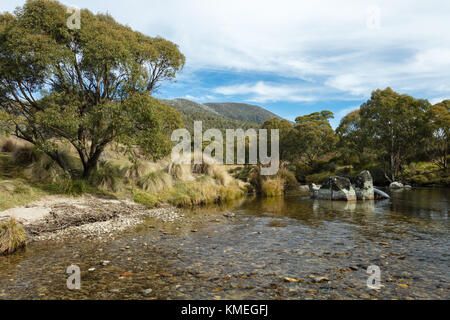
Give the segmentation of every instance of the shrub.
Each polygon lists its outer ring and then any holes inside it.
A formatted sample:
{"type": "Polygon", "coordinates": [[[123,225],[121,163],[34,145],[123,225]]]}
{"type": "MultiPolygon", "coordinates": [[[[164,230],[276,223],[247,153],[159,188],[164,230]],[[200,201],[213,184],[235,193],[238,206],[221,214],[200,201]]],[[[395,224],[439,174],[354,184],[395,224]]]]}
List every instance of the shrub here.
{"type": "Polygon", "coordinates": [[[334,173],[325,171],[325,172],[316,173],[311,175],[308,175],[306,178],[306,183],[309,184],[313,183],[316,184],[321,184],[326,181],[329,177],[334,175],[334,173]]]}
{"type": "Polygon", "coordinates": [[[14,252],[18,249],[26,246],[26,239],[25,232],[22,226],[15,221],[12,217],[8,222],[0,223],[0,254],[10,254],[14,252]]]}
{"type": "Polygon", "coordinates": [[[57,191],[67,194],[67,195],[78,196],[88,192],[92,191],[92,188],[86,180],[80,179],[66,179],[64,180],[59,182],[58,184],[59,190],[57,191]]]}
{"type": "Polygon", "coordinates": [[[297,180],[301,182],[306,182],[306,177],[312,173],[312,168],[308,165],[300,161],[295,164],[295,175],[297,180]]]}

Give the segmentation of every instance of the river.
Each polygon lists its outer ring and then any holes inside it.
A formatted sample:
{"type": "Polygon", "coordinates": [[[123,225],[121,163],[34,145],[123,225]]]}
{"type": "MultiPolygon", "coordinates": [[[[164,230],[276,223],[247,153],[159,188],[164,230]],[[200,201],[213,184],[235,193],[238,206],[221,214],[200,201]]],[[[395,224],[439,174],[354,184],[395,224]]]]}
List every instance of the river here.
{"type": "Polygon", "coordinates": [[[223,206],[216,206],[184,211],[187,219],[180,223],[165,224],[152,220],[146,221],[140,226],[112,236],[93,239],[76,239],[66,242],[41,242],[30,244],[26,250],[9,256],[0,257],[0,299],[449,299],[450,280],[449,247],[450,242],[449,189],[418,188],[393,192],[391,200],[346,203],[314,200],[298,194],[273,199],[249,198],[223,206]],[[81,268],[81,290],[67,290],[67,268],[73,263],[81,268]],[[379,290],[367,288],[368,266],[376,266],[380,269],[379,290]]]}

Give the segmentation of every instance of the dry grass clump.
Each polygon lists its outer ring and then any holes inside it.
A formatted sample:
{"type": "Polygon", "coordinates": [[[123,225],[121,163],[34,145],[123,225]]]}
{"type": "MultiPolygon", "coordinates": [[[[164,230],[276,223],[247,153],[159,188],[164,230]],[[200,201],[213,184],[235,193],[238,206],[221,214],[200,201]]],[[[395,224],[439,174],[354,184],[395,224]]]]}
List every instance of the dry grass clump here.
{"type": "Polygon", "coordinates": [[[220,203],[240,198],[244,195],[244,192],[237,182],[226,186],[220,186],[212,177],[206,176],[201,176],[195,181],[177,181],[173,189],[168,194],[165,200],[174,205],[180,207],[185,207],[203,205],[215,203],[220,203]]]}
{"type": "Polygon", "coordinates": [[[203,163],[199,164],[192,164],[192,173],[202,175],[207,175],[218,181],[218,182],[224,186],[229,185],[233,180],[233,179],[224,166],[217,163],[213,158],[203,155],[203,163]]]}
{"type": "Polygon", "coordinates": [[[191,166],[187,164],[177,164],[173,162],[170,162],[167,167],[167,171],[174,179],[186,181],[192,181],[196,179],[192,176],[191,167],[191,166]]]}
{"type": "Polygon", "coordinates": [[[116,192],[121,190],[123,186],[123,179],[122,172],[120,167],[111,162],[107,162],[105,163],[101,163],[98,167],[96,171],[90,179],[90,183],[100,189],[110,191],[116,192]]]}
{"type": "Polygon", "coordinates": [[[157,164],[147,161],[138,160],[134,162],[126,161],[122,161],[122,176],[130,182],[132,183],[136,183],[145,176],[159,169],[159,167],[157,164]]]}
{"type": "Polygon", "coordinates": [[[294,173],[284,168],[283,168],[279,170],[277,175],[282,179],[284,180],[284,189],[287,190],[295,190],[297,189],[299,185],[294,173]]]}
{"type": "Polygon", "coordinates": [[[284,187],[285,181],[279,177],[277,177],[268,179],[262,181],[261,190],[261,194],[266,197],[273,197],[280,196],[284,194],[284,187]]]}
{"type": "Polygon", "coordinates": [[[15,149],[12,152],[12,160],[15,164],[20,165],[29,165],[35,162],[39,161],[42,156],[42,155],[37,152],[31,144],[27,144],[19,145],[17,144],[15,149]]]}
{"type": "Polygon", "coordinates": [[[16,145],[17,141],[14,139],[9,137],[5,137],[0,139],[0,152],[4,152],[8,153],[12,152],[16,149],[16,145]]]}
{"type": "Polygon", "coordinates": [[[26,241],[25,232],[22,226],[15,221],[16,220],[12,218],[7,222],[0,223],[0,254],[4,255],[5,254],[10,254],[14,252],[20,248],[26,247],[26,241]]]}
{"type": "Polygon", "coordinates": [[[156,194],[164,190],[169,190],[173,186],[172,176],[162,170],[157,170],[159,171],[152,172],[148,174],[141,178],[138,182],[138,186],[142,189],[150,193],[156,194]]]}

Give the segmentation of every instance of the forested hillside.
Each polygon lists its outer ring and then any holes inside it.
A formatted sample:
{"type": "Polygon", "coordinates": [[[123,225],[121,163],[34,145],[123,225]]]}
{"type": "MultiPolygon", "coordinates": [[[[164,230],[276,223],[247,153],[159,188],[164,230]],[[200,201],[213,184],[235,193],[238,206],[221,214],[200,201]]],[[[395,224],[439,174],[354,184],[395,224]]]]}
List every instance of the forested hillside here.
{"type": "Polygon", "coordinates": [[[203,105],[205,105],[226,118],[235,119],[243,121],[256,123],[261,124],[268,120],[275,118],[281,118],[275,114],[265,109],[258,106],[240,103],[207,103],[203,105]]]}
{"type": "Polygon", "coordinates": [[[182,113],[183,122],[186,128],[191,131],[193,128],[194,121],[202,121],[204,130],[212,128],[216,128],[221,130],[243,128],[241,129],[256,128],[260,127],[260,124],[234,118],[229,118],[221,114],[214,109],[206,105],[197,103],[186,99],[176,99],[172,100],[161,100],[165,103],[182,113]]]}

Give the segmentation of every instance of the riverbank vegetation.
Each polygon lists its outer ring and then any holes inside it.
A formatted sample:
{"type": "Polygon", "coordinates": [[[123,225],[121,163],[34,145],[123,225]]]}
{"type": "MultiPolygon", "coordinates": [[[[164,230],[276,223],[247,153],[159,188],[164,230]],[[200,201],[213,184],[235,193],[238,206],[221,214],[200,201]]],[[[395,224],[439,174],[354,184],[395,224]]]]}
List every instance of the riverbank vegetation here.
{"type": "MultiPolygon", "coordinates": [[[[154,90],[165,82],[173,80],[184,65],[185,59],[176,44],[158,37],[149,37],[118,23],[110,15],[94,14],[87,10],[81,10],[83,22],[80,29],[68,29],[66,7],[56,1],[33,0],[14,12],[0,14],[0,132],[3,136],[0,147],[0,177],[1,209],[26,203],[47,194],[63,194],[76,195],[91,193],[130,197],[151,207],[166,203],[178,206],[190,206],[234,199],[249,190],[271,198],[297,188],[298,184],[321,183],[331,175],[352,176],[363,170],[370,170],[376,184],[384,185],[397,180],[417,185],[449,185],[449,100],[431,106],[428,101],[397,93],[389,88],[374,91],[370,99],[345,117],[335,131],[329,121],[335,116],[328,110],[297,117],[295,123],[275,117],[263,124],[262,129],[280,129],[280,171],[274,176],[261,176],[259,166],[226,167],[216,164],[178,166],[167,159],[174,143],[170,140],[173,130],[184,126],[182,114],[162,101],[152,97],[154,90]],[[227,172],[233,169],[233,177],[227,172]]],[[[210,105],[211,111],[215,108],[225,114],[223,105],[210,105]]]]}
{"type": "Polygon", "coordinates": [[[369,170],[377,184],[385,185],[398,180],[419,186],[439,185],[450,186],[448,161],[450,148],[450,99],[433,105],[424,99],[417,99],[405,94],[400,94],[389,88],[382,90],[378,89],[372,93],[371,98],[358,109],[345,116],[336,130],[332,129],[329,121],[334,115],[328,111],[316,112],[309,115],[298,117],[294,124],[284,120],[274,119],[264,122],[263,129],[280,129],[280,158],[290,170],[294,172],[298,181],[302,183],[321,183],[330,176],[337,175],[351,177],[363,170],[369,170]]]}

